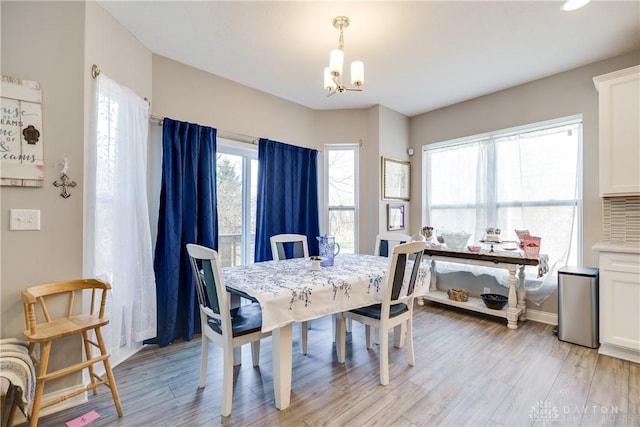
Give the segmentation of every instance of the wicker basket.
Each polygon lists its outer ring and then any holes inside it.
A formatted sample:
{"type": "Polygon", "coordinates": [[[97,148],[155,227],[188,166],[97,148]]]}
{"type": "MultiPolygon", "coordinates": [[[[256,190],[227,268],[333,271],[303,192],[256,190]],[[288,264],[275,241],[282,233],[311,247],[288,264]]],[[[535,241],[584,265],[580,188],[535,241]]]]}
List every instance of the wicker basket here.
{"type": "Polygon", "coordinates": [[[452,288],[447,290],[447,293],[450,300],[462,302],[466,302],[468,301],[469,293],[468,289],[458,289],[452,288]]]}

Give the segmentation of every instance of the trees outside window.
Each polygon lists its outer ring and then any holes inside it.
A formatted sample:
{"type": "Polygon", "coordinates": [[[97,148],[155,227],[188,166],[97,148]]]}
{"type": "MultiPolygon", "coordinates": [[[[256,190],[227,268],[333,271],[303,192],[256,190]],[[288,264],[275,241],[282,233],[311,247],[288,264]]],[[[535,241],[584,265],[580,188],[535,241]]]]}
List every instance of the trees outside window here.
{"type": "Polygon", "coordinates": [[[242,147],[232,143],[225,143],[219,140],[218,145],[216,165],[218,225],[219,229],[218,250],[221,260],[222,266],[232,266],[252,263],[254,258],[255,234],[255,225],[258,163],[257,158],[257,149],[250,146],[242,147]]]}
{"type": "Polygon", "coordinates": [[[357,231],[358,205],[358,195],[357,191],[358,179],[358,144],[347,144],[343,145],[325,145],[325,199],[327,203],[327,210],[325,230],[336,238],[336,242],[340,244],[341,251],[345,253],[353,253],[358,252],[358,235],[357,231]]]}

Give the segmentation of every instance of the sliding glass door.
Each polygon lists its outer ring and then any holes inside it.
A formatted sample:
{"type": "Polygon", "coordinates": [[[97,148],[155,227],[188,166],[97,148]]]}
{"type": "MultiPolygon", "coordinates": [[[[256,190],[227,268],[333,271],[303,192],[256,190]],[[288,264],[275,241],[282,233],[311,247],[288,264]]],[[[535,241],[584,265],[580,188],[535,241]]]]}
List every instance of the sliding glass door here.
{"type": "Polygon", "coordinates": [[[222,266],[232,266],[252,263],[254,258],[256,201],[257,190],[258,154],[257,147],[246,144],[239,144],[219,138],[217,150],[217,191],[219,231],[218,248],[222,266]]]}

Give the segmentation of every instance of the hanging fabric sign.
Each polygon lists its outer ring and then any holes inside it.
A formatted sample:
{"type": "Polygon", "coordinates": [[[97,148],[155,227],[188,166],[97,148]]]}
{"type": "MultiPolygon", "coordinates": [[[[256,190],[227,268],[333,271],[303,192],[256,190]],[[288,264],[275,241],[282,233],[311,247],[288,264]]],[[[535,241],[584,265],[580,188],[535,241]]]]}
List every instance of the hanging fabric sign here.
{"type": "Polygon", "coordinates": [[[42,126],[42,101],[40,83],[11,77],[2,76],[1,88],[0,131],[0,184],[6,186],[39,187],[43,185],[44,175],[44,166],[42,126]]]}

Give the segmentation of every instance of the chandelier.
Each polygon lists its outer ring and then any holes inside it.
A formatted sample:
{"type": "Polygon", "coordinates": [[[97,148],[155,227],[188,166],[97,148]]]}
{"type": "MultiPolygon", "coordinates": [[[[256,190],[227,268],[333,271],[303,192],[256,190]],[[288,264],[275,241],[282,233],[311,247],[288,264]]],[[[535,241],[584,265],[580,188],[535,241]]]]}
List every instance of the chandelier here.
{"type": "Polygon", "coordinates": [[[343,29],[348,27],[350,22],[348,17],[344,16],[338,16],[333,21],[333,26],[340,31],[338,48],[331,51],[330,56],[329,66],[324,68],[324,87],[328,92],[327,97],[337,93],[342,93],[346,91],[362,91],[362,87],[364,79],[364,67],[362,61],[355,61],[351,63],[351,83],[353,87],[347,87],[342,83],[344,55],[344,44],[343,29]]]}

